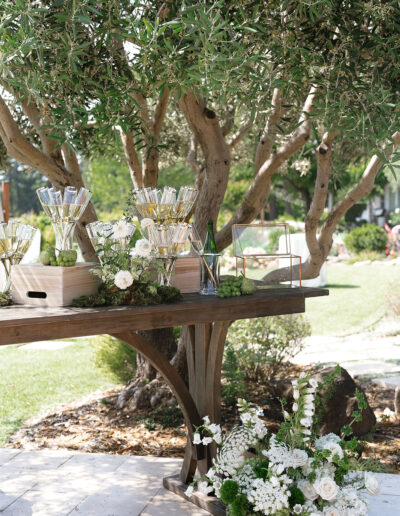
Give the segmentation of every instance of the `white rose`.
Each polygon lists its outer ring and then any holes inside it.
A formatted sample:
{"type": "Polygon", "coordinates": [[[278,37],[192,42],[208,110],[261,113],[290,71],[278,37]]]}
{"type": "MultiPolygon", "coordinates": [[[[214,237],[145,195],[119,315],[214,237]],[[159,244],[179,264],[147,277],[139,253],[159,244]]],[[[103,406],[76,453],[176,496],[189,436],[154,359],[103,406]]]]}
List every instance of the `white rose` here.
{"type": "Polygon", "coordinates": [[[298,482],[297,487],[302,491],[304,495],[307,500],[314,501],[317,497],[318,499],[318,494],[313,485],[309,482],[305,480],[302,480],[298,482]]]}
{"type": "Polygon", "coordinates": [[[333,442],[328,442],[324,447],[324,449],[329,450],[332,454],[326,459],[330,462],[332,462],[333,458],[334,455],[338,455],[340,459],[342,459],[344,455],[343,450],[340,445],[332,441],[333,442]]]}
{"type": "Polygon", "coordinates": [[[113,232],[113,238],[116,239],[124,238],[128,237],[131,233],[131,229],[132,229],[131,225],[123,219],[113,224],[112,230],[113,232]]]}
{"type": "Polygon", "coordinates": [[[136,250],[138,256],[145,258],[149,256],[151,252],[152,248],[152,246],[150,242],[146,239],[141,239],[136,242],[135,246],[135,250],[136,250]]]}
{"type": "Polygon", "coordinates": [[[380,490],[380,486],[378,480],[373,476],[366,473],[365,476],[365,487],[370,495],[375,496],[379,494],[380,490]]]}
{"type": "Polygon", "coordinates": [[[323,477],[318,481],[313,484],[316,491],[322,499],[329,501],[335,499],[338,493],[338,485],[329,477],[323,477]]]}
{"type": "Polygon", "coordinates": [[[294,449],[292,453],[293,465],[293,467],[300,467],[305,466],[308,462],[308,457],[307,453],[303,450],[299,449],[294,449]]]}
{"type": "Polygon", "coordinates": [[[194,490],[193,486],[189,486],[186,490],[184,494],[186,495],[184,496],[191,497],[192,495],[194,490]]]}
{"type": "Polygon", "coordinates": [[[130,286],[131,286],[133,282],[133,278],[131,273],[128,271],[121,270],[116,274],[114,278],[114,282],[117,287],[122,290],[124,290],[130,286]]]}
{"type": "Polygon", "coordinates": [[[294,515],[295,514],[301,514],[303,511],[303,509],[302,505],[298,504],[296,504],[293,508],[294,515]]]}
{"type": "Polygon", "coordinates": [[[193,437],[193,444],[197,445],[200,444],[201,444],[201,438],[199,433],[195,433],[193,437]]]}
{"type": "Polygon", "coordinates": [[[324,508],[323,513],[324,516],[342,516],[342,512],[334,506],[329,506],[324,508]]]}

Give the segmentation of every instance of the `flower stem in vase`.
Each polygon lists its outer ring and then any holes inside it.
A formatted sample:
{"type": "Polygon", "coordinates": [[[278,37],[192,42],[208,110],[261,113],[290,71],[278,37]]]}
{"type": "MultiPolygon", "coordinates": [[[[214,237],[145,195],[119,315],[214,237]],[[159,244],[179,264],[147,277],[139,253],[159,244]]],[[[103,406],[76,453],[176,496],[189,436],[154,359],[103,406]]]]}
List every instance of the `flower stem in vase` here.
{"type": "Polygon", "coordinates": [[[162,262],[162,270],[159,271],[158,278],[158,283],[162,286],[170,286],[171,279],[175,266],[176,261],[176,257],[161,257],[157,258],[162,262]]]}
{"type": "Polygon", "coordinates": [[[56,241],[56,248],[61,251],[62,250],[69,250],[73,248],[73,237],[76,224],[75,222],[69,221],[64,222],[60,221],[58,222],[54,222],[52,223],[55,235],[56,241]]]}

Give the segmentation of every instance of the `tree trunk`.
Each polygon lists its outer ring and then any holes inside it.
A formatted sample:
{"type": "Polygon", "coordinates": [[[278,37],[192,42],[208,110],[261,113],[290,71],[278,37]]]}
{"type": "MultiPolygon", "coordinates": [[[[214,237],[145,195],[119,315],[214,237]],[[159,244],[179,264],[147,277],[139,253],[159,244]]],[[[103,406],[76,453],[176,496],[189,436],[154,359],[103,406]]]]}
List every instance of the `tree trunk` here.
{"type": "MultiPolygon", "coordinates": [[[[154,368],[137,352],[136,365],[137,363],[137,370],[134,377],[120,394],[117,401],[117,407],[126,409],[130,411],[146,408],[153,408],[159,405],[168,405],[175,402],[171,391],[164,381],[159,376],[154,368]]],[[[176,354],[177,348],[177,344],[173,334],[173,328],[162,328],[162,329],[142,331],[138,332],[141,336],[150,342],[170,360],[172,360],[176,354]]]]}

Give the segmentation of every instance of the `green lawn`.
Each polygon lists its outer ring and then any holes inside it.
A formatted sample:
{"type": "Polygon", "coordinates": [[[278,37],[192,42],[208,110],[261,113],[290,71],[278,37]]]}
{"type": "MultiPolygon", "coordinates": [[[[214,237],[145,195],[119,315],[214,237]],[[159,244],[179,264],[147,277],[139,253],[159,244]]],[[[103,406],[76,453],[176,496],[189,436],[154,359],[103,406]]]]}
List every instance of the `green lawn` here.
{"type": "Polygon", "coordinates": [[[104,390],[112,387],[118,383],[115,376],[102,369],[95,368],[94,344],[87,340],[79,340],[73,345],[57,350],[28,350],[20,346],[12,346],[0,348],[0,447],[6,442],[9,435],[18,429],[24,420],[53,408],[59,403],[66,403],[89,394],[99,389],[104,390]]]}
{"type": "Polygon", "coordinates": [[[368,266],[340,265],[328,265],[327,277],[328,283],[326,287],[330,292],[329,297],[314,298],[306,301],[306,314],[312,326],[313,335],[336,335],[353,333],[366,328],[374,323],[388,311],[389,307],[387,296],[393,285],[399,284],[400,276],[400,269],[395,266],[373,265],[368,266]]]}

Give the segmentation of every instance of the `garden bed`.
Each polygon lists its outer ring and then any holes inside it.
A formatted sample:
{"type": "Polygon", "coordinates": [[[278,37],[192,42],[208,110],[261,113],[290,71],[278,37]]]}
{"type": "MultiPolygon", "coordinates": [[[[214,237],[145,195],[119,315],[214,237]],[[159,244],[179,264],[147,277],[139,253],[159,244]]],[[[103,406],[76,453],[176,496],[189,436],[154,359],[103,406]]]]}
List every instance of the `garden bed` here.
{"type": "MultiPolygon", "coordinates": [[[[141,455],[152,455],[166,457],[183,457],[186,441],[186,431],[181,413],[176,407],[169,407],[152,411],[138,411],[132,414],[115,408],[115,402],[121,387],[61,406],[58,410],[40,418],[32,419],[10,438],[7,448],[41,449],[45,448],[76,450],[84,452],[141,455]]],[[[395,422],[383,414],[386,408],[393,409],[393,390],[382,388],[370,382],[362,382],[362,386],[375,413],[378,421],[377,427],[372,439],[367,445],[364,455],[374,457],[390,472],[400,472],[400,421],[395,422]]],[[[266,387],[258,384],[249,386],[247,398],[263,408],[267,427],[276,432],[281,420],[280,404],[272,398],[266,387]]],[[[222,411],[222,420],[227,429],[239,421],[236,407],[223,404],[222,411]]],[[[280,370],[282,378],[297,377],[303,368],[293,365],[288,365],[280,370]]]]}

